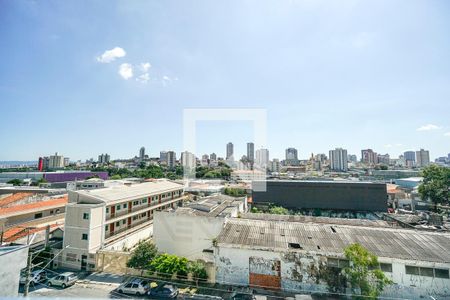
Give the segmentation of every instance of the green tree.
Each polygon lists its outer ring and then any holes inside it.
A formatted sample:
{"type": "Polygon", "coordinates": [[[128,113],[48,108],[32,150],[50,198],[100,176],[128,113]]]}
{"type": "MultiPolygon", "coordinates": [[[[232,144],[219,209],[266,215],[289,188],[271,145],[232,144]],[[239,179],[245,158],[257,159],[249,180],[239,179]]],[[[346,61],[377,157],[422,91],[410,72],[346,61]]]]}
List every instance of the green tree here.
{"type": "Polygon", "coordinates": [[[192,276],[195,281],[197,285],[199,281],[202,281],[207,280],[208,276],[205,267],[202,263],[198,262],[190,262],[189,265],[189,271],[192,275],[192,276]]]}
{"type": "Polygon", "coordinates": [[[158,276],[169,278],[173,276],[171,275],[177,274],[179,271],[181,276],[187,274],[187,259],[178,257],[178,256],[165,253],[160,254],[153,259],[150,264],[150,270],[153,272],[157,272],[158,276]]]}
{"type": "Polygon", "coordinates": [[[7,183],[9,184],[13,184],[14,186],[18,186],[22,185],[23,181],[19,179],[11,179],[13,180],[9,180],[7,183]]]}
{"type": "Polygon", "coordinates": [[[150,270],[152,261],[154,260],[157,255],[157,248],[152,241],[144,241],[139,243],[137,247],[132,251],[131,256],[127,263],[127,267],[134,268],[142,270],[140,271],[146,270],[150,270]]]}
{"type": "Polygon", "coordinates": [[[228,187],[224,189],[224,194],[235,197],[240,197],[245,196],[246,193],[244,189],[240,188],[232,188],[228,187]]]}
{"type": "Polygon", "coordinates": [[[121,175],[117,174],[116,174],[112,176],[108,179],[114,180],[118,180],[122,178],[121,175]]]}
{"type": "Polygon", "coordinates": [[[369,252],[369,251],[359,244],[355,243],[345,248],[344,252],[345,256],[349,261],[349,267],[344,268],[344,274],[351,285],[352,290],[356,295],[360,295],[372,298],[378,297],[386,285],[392,284],[392,282],[379,268],[379,264],[377,256],[369,252]]]}
{"type": "Polygon", "coordinates": [[[450,173],[450,168],[443,167],[435,165],[430,165],[422,170],[421,175],[423,176],[423,180],[418,189],[419,193],[424,200],[430,199],[435,205],[435,210],[437,210],[437,204],[449,204],[450,173]]]}
{"type": "Polygon", "coordinates": [[[288,208],[287,210],[286,208],[279,206],[274,206],[270,208],[269,211],[270,214],[287,215],[289,214],[288,208]]]}

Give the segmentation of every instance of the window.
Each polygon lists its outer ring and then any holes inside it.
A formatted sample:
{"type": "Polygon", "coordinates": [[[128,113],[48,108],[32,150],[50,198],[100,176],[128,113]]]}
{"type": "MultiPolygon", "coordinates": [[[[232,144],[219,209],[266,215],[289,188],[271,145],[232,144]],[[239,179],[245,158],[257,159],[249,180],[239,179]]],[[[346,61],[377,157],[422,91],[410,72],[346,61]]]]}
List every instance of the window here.
{"type": "Polygon", "coordinates": [[[126,209],[127,207],[127,203],[125,203],[124,205],[123,203],[123,208],[126,209]]]}
{"type": "Polygon", "coordinates": [[[106,207],[106,213],[109,213],[109,207],[106,207]]]}
{"type": "Polygon", "coordinates": [[[55,212],[52,210],[50,210],[50,214],[53,214],[55,212]]]}
{"type": "Polygon", "coordinates": [[[82,240],[88,240],[88,234],[84,233],[82,235],[82,240]]]}
{"type": "Polygon", "coordinates": [[[428,268],[420,267],[420,274],[421,276],[434,277],[434,275],[433,268],[428,268]]]}
{"type": "Polygon", "coordinates": [[[123,226],[125,223],[126,225],[126,220],[125,219],[123,220],[122,221],[123,226]]]}
{"type": "Polygon", "coordinates": [[[142,202],[143,204],[147,203],[147,199],[143,199],[142,202]]]}
{"type": "Polygon", "coordinates": [[[84,220],[88,220],[89,218],[89,213],[83,213],[83,218],[84,220]]]}
{"type": "Polygon", "coordinates": [[[141,217],[145,217],[146,215],[146,213],[142,213],[141,216],[141,217]]]}
{"type": "Polygon", "coordinates": [[[207,253],[213,253],[215,252],[211,249],[203,249],[202,252],[207,253]]]}
{"type": "Polygon", "coordinates": [[[75,262],[77,257],[77,255],[72,253],[67,253],[66,256],[66,261],[75,262]]]}
{"type": "Polygon", "coordinates": [[[108,227],[110,226],[106,225],[105,227],[105,231],[108,231],[108,227]]]}
{"type": "Polygon", "coordinates": [[[133,220],[137,220],[138,218],[138,216],[133,216],[133,220]]]}
{"type": "Polygon", "coordinates": [[[302,248],[299,243],[288,243],[288,247],[292,249],[302,249],[302,248]]]}
{"type": "Polygon", "coordinates": [[[34,215],[34,217],[35,219],[42,218],[43,214],[42,213],[38,213],[34,215]]]}
{"type": "Polygon", "coordinates": [[[133,204],[133,206],[135,206],[139,205],[139,201],[134,201],[133,204]]]}
{"type": "Polygon", "coordinates": [[[121,209],[121,205],[117,205],[116,208],[116,210],[120,210],[121,209]]]}
{"type": "Polygon", "coordinates": [[[380,263],[380,269],[384,272],[392,272],[392,264],[384,263],[380,263]]]}
{"type": "Polygon", "coordinates": [[[116,224],[117,227],[121,226],[120,225],[120,221],[117,221],[116,224]]]}
{"type": "Polygon", "coordinates": [[[406,274],[415,275],[420,275],[419,268],[420,267],[410,266],[406,265],[405,268],[405,270],[406,274]]]}
{"type": "Polygon", "coordinates": [[[434,269],[436,279],[437,278],[442,278],[449,279],[449,270],[447,269],[434,269]]]}

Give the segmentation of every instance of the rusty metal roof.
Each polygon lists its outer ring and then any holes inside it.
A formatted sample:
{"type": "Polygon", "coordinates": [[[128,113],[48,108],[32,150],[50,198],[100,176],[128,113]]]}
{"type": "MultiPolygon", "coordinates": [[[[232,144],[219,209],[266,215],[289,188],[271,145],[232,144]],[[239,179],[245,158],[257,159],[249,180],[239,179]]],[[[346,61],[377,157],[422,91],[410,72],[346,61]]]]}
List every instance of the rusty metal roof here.
{"type": "Polygon", "coordinates": [[[328,223],[312,223],[272,220],[257,220],[237,218],[227,221],[217,240],[219,246],[256,249],[271,251],[308,251],[330,255],[331,254],[342,255],[345,247],[353,243],[359,243],[377,256],[381,257],[420,261],[450,263],[450,234],[444,233],[434,233],[405,229],[332,224],[328,223]],[[291,249],[290,244],[299,244],[300,249],[291,249]]]}

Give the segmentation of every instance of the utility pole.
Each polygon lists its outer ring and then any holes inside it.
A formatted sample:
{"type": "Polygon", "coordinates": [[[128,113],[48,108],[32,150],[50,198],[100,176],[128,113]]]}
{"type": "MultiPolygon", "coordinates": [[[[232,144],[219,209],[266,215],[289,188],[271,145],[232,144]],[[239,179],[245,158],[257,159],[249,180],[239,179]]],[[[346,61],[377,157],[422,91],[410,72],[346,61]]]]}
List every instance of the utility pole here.
{"type": "Polygon", "coordinates": [[[24,291],[23,295],[26,297],[28,296],[30,282],[32,263],[32,253],[30,248],[28,248],[28,255],[26,273],[24,291]]]}

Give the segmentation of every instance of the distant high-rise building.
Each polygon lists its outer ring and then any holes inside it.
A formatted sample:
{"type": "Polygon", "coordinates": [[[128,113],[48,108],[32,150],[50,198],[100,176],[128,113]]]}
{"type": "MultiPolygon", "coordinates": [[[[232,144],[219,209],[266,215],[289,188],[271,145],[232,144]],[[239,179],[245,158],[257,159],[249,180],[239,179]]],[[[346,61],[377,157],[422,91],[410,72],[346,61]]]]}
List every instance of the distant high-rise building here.
{"type": "Polygon", "coordinates": [[[64,157],[64,167],[68,166],[70,163],[70,159],[68,157],[64,157]]]}
{"type": "Polygon", "coordinates": [[[269,163],[269,150],[267,149],[258,149],[260,150],[256,150],[256,159],[255,161],[257,166],[261,167],[262,168],[267,168],[269,163]]]}
{"type": "Polygon", "coordinates": [[[44,167],[44,161],[43,157],[39,157],[38,162],[38,171],[43,171],[44,167]]]}
{"type": "Polygon", "coordinates": [[[247,159],[250,163],[254,163],[255,159],[254,143],[250,142],[248,143],[247,144],[247,159]]]}
{"type": "Polygon", "coordinates": [[[173,151],[168,151],[167,154],[167,165],[169,169],[171,169],[175,168],[176,162],[176,153],[173,151]]]}
{"type": "Polygon", "coordinates": [[[280,172],[280,163],[279,159],[273,159],[269,164],[269,170],[272,172],[280,172]]]}
{"type": "Polygon", "coordinates": [[[144,160],[145,156],[145,147],[141,147],[139,151],[139,158],[140,160],[144,160]]]}
{"type": "Polygon", "coordinates": [[[351,162],[357,162],[357,156],[353,154],[349,154],[348,157],[348,161],[351,162]]]}
{"type": "Polygon", "coordinates": [[[329,153],[330,165],[330,169],[336,171],[342,171],[344,172],[348,170],[348,161],[347,150],[341,148],[337,148],[334,150],[330,150],[329,153]]]}
{"type": "Polygon", "coordinates": [[[55,155],[53,155],[49,156],[49,160],[48,167],[49,169],[53,169],[64,168],[64,156],[60,155],[56,152],[55,155]]]}
{"type": "Polygon", "coordinates": [[[386,165],[390,165],[390,155],[388,154],[383,154],[385,155],[380,154],[379,153],[377,157],[378,163],[386,165]]]}
{"type": "Polygon", "coordinates": [[[405,165],[408,167],[414,167],[416,163],[415,156],[415,152],[413,151],[406,151],[405,150],[403,158],[404,156],[405,165]]]}
{"type": "Polygon", "coordinates": [[[229,142],[226,146],[226,160],[233,160],[234,154],[234,148],[233,143],[229,142]]]}
{"type": "Polygon", "coordinates": [[[190,152],[186,151],[185,151],[181,153],[181,157],[180,159],[181,164],[185,170],[187,169],[195,172],[196,163],[196,159],[194,154],[190,152]]]}
{"type": "Polygon", "coordinates": [[[367,164],[374,164],[378,163],[377,155],[376,151],[375,153],[372,149],[364,149],[366,150],[361,150],[361,162],[367,164]]]}
{"type": "Polygon", "coordinates": [[[210,156],[210,160],[215,161],[217,161],[217,155],[215,153],[211,153],[210,156]]]}
{"type": "Polygon", "coordinates": [[[429,151],[427,150],[421,149],[418,151],[416,151],[416,162],[418,167],[424,167],[429,165],[430,163],[429,151]]]}
{"type": "Polygon", "coordinates": [[[288,148],[287,150],[286,148],[285,160],[285,164],[291,166],[297,166],[299,163],[298,156],[298,152],[296,148],[288,148]]]}
{"type": "Polygon", "coordinates": [[[160,155],[159,162],[163,164],[167,164],[167,156],[168,154],[167,153],[169,152],[165,151],[160,151],[160,155]]]}
{"type": "Polygon", "coordinates": [[[102,164],[106,164],[110,162],[110,155],[106,153],[104,154],[100,154],[98,157],[98,163],[102,164]]]}

